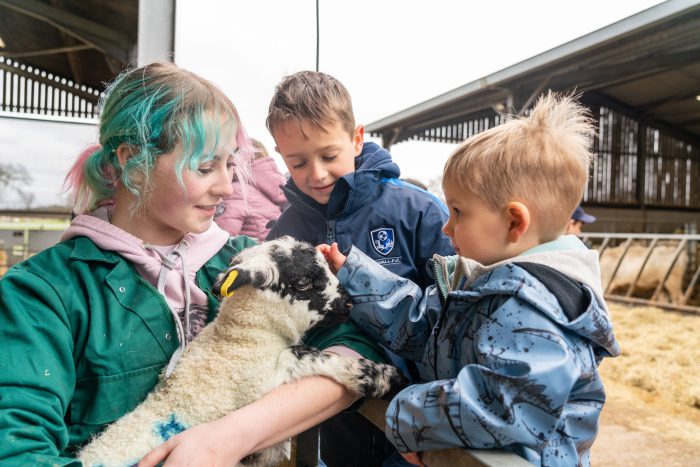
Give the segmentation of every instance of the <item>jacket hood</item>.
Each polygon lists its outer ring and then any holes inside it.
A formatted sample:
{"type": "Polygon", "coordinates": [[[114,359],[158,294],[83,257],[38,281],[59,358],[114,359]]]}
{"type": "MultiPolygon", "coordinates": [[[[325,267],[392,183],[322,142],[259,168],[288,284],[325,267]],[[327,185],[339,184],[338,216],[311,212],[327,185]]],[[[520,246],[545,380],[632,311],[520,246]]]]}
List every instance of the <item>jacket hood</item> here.
{"type": "Polygon", "coordinates": [[[620,350],[612,331],[612,327],[601,284],[598,251],[588,249],[576,236],[567,235],[547,244],[545,248],[537,248],[515,257],[487,266],[470,259],[458,257],[443,258],[435,255],[435,269],[437,282],[444,295],[451,292],[478,297],[494,294],[512,294],[544,313],[563,327],[588,339],[611,356],[619,355],[620,350]]]}
{"type": "Polygon", "coordinates": [[[355,158],[355,171],[340,178],[334,188],[327,205],[322,205],[305,194],[298,188],[290,177],[284,189],[287,200],[296,206],[312,210],[319,213],[326,219],[336,219],[344,216],[362,207],[370,200],[376,198],[376,192],[382,179],[400,177],[400,168],[394,163],[389,152],[374,142],[364,142],[361,154],[355,158]]]}
{"type": "Polygon", "coordinates": [[[398,165],[394,163],[389,152],[377,144],[372,142],[364,142],[361,154],[355,159],[356,172],[365,171],[378,171],[380,176],[386,178],[400,178],[400,169],[398,165]]]}
{"type": "Polygon", "coordinates": [[[135,264],[140,273],[153,285],[157,286],[157,276],[161,271],[167,261],[163,258],[163,252],[178,250],[182,253],[177,256],[185,258],[185,263],[187,274],[192,277],[203,265],[221,249],[230,236],[213,222],[208,230],[200,234],[187,233],[177,245],[161,247],[148,244],[139,238],[110,223],[108,209],[100,208],[88,215],[78,215],[72,220],[71,224],[61,237],[61,242],[79,236],[89,237],[100,249],[116,252],[135,264]]]}

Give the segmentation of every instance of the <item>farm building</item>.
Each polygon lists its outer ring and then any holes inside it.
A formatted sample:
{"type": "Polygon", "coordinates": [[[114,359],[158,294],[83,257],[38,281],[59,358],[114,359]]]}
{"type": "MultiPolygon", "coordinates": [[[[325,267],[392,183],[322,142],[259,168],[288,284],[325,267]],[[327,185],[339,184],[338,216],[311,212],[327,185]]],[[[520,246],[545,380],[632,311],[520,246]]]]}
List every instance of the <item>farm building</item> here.
{"type": "Polygon", "coordinates": [[[97,117],[97,103],[106,83],[110,81],[127,65],[171,57],[174,44],[174,30],[175,0],[151,0],[144,2],[129,0],[114,2],[99,0],[64,0],[60,2],[45,2],[38,0],[0,0],[0,36],[3,46],[0,56],[0,112],[6,116],[38,115],[53,119],[92,119],[97,117]]]}
{"type": "Polygon", "coordinates": [[[539,95],[548,90],[582,93],[581,101],[590,108],[599,129],[593,145],[595,157],[583,202],[587,210],[599,217],[595,231],[641,232],[671,232],[686,228],[692,232],[700,221],[700,3],[696,1],[673,0],[658,5],[502,70],[469,83],[368,125],[367,131],[382,138],[385,147],[411,140],[457,143],[528,109],[539,95]]]}

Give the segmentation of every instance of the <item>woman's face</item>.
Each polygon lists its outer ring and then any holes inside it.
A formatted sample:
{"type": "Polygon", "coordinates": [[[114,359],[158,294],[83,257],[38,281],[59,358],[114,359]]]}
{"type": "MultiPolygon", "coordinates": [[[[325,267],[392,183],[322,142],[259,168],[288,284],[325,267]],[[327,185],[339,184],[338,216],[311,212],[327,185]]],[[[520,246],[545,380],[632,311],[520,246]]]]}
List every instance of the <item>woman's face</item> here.
{"type": "Polygon", "coordinates": [[[218,150],[214,159],[199,166],[195,171],[185,168],[182,172],[184,188],[178,183],[175,166],[182,154],[182,150],[178,147],[174,152],[160,156],[152,174],[151,191],[144,208],[144,222],[149,222],[153,237],[158,237],[158,243],[152,240],[151,243],[168,245],[176,243],[187,233],[202,233],[210,227],[217,207],[225,197],[232,194],[232,183],[235,149],[218,150]]]}
{"type": "Polygon", "coordinates": [[[197,169],[191,170],[186,166],[182,172],[183,187],[177,178],[176,167],[183,155],[182,145],[178,144],[172,152],[158,156],[150,177],[150,186],[140,209],[129,217],[126,227],[115,222],[118,226],[148,243],[156,245],[172,245],[178,243],[186,233],[202,233],[210,227],[218,204],[226,197],[232,194],[232,183],[234,158],[238,150],[234,131],[230,140],[216,149],[214,159],[200,165],[197,169]]]}

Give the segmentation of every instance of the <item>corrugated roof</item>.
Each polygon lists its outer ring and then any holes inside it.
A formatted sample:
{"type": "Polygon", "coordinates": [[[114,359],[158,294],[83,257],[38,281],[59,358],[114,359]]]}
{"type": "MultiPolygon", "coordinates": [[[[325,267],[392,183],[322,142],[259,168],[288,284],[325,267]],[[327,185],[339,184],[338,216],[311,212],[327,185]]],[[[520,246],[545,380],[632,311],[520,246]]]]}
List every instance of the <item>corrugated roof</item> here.
{"type": "Polygon", "coordinates": [[[696,98],[700,93],[700,2],[688,0],[670,0],[526,60],[418,104],[368,125],[367,132],[382,136],[386,145],[429,134],[431,130],[461,119],[484,118],[498,114],[516,113],[528,107],[536,96],[548,89],[560,91],[574,89],[624,107],[642,120],[651,119],[666,123],[695,140],[700,137],[700,102],[696,98]]]}
{"type": "Polygon", "coordinates": [[[1,56],[70,80],[78,84],[101,90],[127,64],[134,58],[138,26],[138,0],[0,0],[0,35],[6,46],[0,50],[1,56]]]}

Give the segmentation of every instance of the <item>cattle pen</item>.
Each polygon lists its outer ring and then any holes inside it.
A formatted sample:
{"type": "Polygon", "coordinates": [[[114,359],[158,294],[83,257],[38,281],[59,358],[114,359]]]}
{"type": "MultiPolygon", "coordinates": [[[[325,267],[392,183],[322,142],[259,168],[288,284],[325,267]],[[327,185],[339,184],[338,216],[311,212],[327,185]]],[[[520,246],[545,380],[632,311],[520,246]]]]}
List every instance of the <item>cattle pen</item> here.
{"type": "Polygon", "coordinates": [[[656,306],[664,309],[700,313],[700,291],[698,285],[700,277],[700,234],[665,234],[597,233],[584,233],[581,238],[598,251],[600,255],[602,284],[606,300],[631,304],[656,306]]]}

